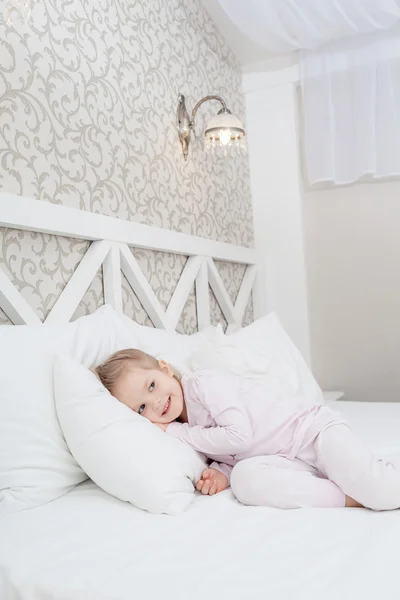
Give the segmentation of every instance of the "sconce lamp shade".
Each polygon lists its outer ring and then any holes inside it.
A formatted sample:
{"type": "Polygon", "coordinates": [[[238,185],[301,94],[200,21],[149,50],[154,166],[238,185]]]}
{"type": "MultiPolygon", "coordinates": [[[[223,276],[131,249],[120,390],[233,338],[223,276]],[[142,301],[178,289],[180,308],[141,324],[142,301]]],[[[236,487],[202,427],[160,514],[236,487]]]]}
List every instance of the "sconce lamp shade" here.
{"type": "Polygon", "coordinates": [[[241,121],[234,115],[227,110],[222,109],[216,116],[212,117],[207,126],[205,132],[205,137],[210,140],[217,142],[224,146],[230,142],[240,140],[246,135],[241,121]]]}

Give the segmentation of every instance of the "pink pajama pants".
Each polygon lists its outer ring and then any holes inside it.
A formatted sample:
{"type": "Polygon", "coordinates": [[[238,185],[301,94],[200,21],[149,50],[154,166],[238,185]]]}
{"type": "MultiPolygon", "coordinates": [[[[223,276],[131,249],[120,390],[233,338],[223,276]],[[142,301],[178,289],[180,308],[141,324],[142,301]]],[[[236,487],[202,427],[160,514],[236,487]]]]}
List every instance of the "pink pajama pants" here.
{"type": "Polygon", "coordinates": [[[376,455],[345,425],[332,425],[301,447],[295,459],[291,460],[279,455],[257,457],[243,460],[234,467],[231,476],[232,491],[240,502],[247,505],[280,508],[323,507],[345,507],[346,494],[364,506],[377,511],[400,508],[400,456],[389,458],[382,458],[376,455]]]}

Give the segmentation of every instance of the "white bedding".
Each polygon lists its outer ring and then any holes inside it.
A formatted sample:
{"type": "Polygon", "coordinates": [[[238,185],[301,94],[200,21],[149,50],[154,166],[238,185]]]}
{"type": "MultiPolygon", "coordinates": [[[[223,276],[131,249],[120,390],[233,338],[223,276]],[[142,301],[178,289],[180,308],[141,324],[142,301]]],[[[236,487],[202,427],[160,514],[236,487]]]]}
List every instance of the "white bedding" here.
{"type": "MultiPolygon", "coordinates": [[[[229,490],[215,497],[197,497],[188,512],[178,516],[151,515],[109,496],[90,482],[85,482],[64,496],[46,505],[0,519],[0,600],[127,600],[168,599],[291,600],[370,599],[398,600],[400,596],[400,511],[381,513],[351,509],[308,509],[289,511],[244,507],[235,501],[229,490]]],[[[334,404],[349,420],[356,430],[375,443],[381,445],[391,439],[396,441],[391,446],[400,452],[400,404],[360,404],[340,402],[334,404]]]]}

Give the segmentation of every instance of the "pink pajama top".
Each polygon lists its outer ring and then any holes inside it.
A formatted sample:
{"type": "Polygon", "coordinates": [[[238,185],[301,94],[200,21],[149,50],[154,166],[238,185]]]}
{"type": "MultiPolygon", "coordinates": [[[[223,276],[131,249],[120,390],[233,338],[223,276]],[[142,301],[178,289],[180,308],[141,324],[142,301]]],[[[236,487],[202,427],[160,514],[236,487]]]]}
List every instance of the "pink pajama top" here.
{"type": "Polygon", "coordinates": [[[292,397],[286,399],[276,398],[267,381],[262,383],[223,372],[211,371],[203,371],[183,375],[182,384],[189,423],[172,422],[167,429],[167,433],[185,442],[214,461],[211,466],[220,470],[230,479],[231,470],[236,463],[247,458],[266,455],[279,455],[293,460],[302,446],[308,443],[327,427],[344,422],[337,413],[320,404],[307,403],[300,398],[292,397]]]}

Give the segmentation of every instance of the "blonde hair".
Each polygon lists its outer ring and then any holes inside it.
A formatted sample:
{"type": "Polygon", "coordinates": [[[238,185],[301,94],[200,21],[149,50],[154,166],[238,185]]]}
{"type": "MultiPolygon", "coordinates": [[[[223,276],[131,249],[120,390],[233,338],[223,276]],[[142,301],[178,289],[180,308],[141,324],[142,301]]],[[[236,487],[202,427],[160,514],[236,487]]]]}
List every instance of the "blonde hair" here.
{"type": "MultiPolygon", "coordinates": [[[[112,393],[116,383],[123,373],[127,371],[129,367],[134,368],[134,367],[151,370],[154,369],[160,370],[160,366],[159,361],[154,357],[138,349],[123,349],[113,354],[103,363],[95,368],[94,371],[99,378],[104,387],[111,393],[112,393]]],[[[179,381],[182,379],[177,369],[170,365],[173,372],[173,376],[179,381]]]]}

